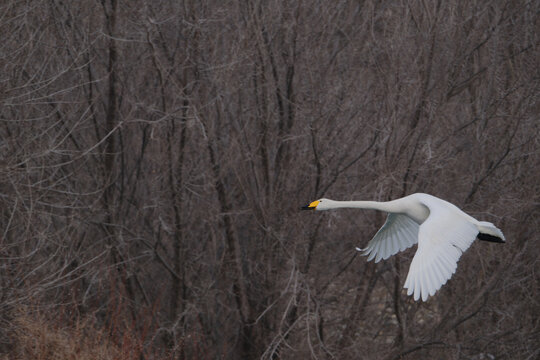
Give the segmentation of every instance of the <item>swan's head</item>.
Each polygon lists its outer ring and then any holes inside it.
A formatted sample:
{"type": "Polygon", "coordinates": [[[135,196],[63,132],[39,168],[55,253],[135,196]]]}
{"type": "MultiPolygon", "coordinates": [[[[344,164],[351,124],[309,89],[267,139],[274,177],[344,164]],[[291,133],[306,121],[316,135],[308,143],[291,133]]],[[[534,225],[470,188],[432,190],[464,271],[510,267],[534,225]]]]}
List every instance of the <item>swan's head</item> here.
{"type": "Polygon", "coordinates": [[[301,209],[304,210],[319,210],[317,211],[323,210],[327,210],[335,208],[336,207],[332,205],[336,202],[335,201],[328,199],[323,198],[312,202],[308,205],[302,207],[301,209]]]}

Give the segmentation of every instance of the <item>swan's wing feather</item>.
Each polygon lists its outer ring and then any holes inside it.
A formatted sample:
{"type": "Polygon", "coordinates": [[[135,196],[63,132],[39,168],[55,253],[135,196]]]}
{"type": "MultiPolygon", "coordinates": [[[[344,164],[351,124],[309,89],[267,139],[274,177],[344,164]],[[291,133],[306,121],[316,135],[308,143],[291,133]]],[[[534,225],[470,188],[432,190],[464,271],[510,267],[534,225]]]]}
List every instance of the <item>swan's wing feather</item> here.
{"type": "Polygon", "coordinates": [[[428,202],[423,204],[429,208],[430,214],[426,221],[419,227],[418,242],[418,249],[411,263],[408,275],[404,287],[408,289],[407,294],[410,295],[414,294],[414,301],[421,297],[424,302],[444,285],[456,271],[458,261],[462,254],[474,241],[478,233],[477,227],[468,219],[460,214],[460,210],[447,203],[428,202]]]}
{"type": "Polygon", "coordinates": [[[356,249],[363,251],[363,255],[369,256],[367,260],[370,261],[374,259],[376,263],[382,259],[386,259],[393,255],[414,245],[418,240],[419,225],[413,220],[404,214],[389,213],[385,223],[368,244],[365,249],[356,249]]]}

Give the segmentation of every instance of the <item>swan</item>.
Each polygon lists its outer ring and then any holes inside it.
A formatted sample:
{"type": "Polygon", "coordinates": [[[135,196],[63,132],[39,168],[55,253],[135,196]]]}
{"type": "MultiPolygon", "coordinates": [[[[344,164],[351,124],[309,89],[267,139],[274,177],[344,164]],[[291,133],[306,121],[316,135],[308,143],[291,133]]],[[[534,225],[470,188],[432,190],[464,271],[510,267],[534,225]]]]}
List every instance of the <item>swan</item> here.
{"type": "Polygon", "coordinates": [[[451,277],[455,273],[458,261],[463,252],[467,250],[475,239],[499,243],[506,243],[503,232],[490,222],[479,221],[467,214],[451,203],[431,195],[422,193],[417,193],[405,197],[386,202],[368,201],[337,201],[324,198],[312,202],[306,206],[302,207],[303,210],[328,210],[342,208],[355,208],[379,210],[388,213],[387,220],[364,249],[356,248],[368,257],[368,261],[375,259],[376,263],[410,247],[418,242],[418,248],[412,260],[404,286],[407,290],[407,296],[414,295],[414,300],[427,301],[428,297],[434,295],[451,277]]]}

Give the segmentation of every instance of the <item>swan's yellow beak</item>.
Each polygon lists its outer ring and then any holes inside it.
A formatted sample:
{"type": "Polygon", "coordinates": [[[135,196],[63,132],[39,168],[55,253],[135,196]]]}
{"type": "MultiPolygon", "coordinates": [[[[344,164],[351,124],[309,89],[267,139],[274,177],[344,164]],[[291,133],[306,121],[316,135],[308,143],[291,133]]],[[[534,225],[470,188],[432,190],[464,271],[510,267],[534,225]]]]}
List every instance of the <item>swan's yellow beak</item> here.
{"type": "Polygon", "coordinates": [[[319,200],[311,202],[309,205],[301,207],[302,210],[315,210],[317,206],[320,202],[319,200]]]}

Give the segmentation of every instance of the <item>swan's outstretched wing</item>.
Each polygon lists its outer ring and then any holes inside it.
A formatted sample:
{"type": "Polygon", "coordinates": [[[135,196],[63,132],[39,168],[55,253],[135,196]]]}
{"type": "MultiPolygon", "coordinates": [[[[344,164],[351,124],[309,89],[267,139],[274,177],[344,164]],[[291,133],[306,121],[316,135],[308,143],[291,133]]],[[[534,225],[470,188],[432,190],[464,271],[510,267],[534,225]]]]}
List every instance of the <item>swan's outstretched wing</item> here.
{"type": "Polygon", "coordinates": [[[375,258],[375,262],[378,262],[382,259],[386,259],[400,251],[402,251],[417,243],[418,239],[419,225],[413,220],[404,214],[389,213],[386,222],[369,243],[365,249],[361,249],[357,248],[357,250],[363,251],[363,255],[369,255],[367,260],[370,261],[375,258]]]}
{"type": "Polygon", "coordinates": [[[457,263],[462,253],[467,250],[478,234],[478,229],[466,216],[462,215],[460,210],[447,202],[429,201],[424,203],[429,209],[430,215],[420,227],[419,232],[418,249],[411,263],[408,275],[404,285],[408,295],[414,294],[415,301],[421,297],[423,301],[440,289],[455,272],[457,267],[457,263]]]}

